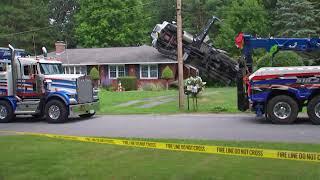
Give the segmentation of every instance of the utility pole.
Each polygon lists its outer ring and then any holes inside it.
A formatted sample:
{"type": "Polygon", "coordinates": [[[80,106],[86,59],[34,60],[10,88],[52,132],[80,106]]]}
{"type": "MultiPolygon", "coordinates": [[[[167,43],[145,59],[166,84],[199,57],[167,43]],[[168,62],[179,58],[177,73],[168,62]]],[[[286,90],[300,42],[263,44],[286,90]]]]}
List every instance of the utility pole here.
{"type": "Polygon", "coordinates": [[[176,0],[177,4],[176,6],[177,20],[177,52],[178,70],[178,75],[179,93],[179,109],[182,110],[184,109],[184,91],[183,72],[183,59],[182,40],[182,26],[181,7],[181,1],[183,0],[176,0]]]}

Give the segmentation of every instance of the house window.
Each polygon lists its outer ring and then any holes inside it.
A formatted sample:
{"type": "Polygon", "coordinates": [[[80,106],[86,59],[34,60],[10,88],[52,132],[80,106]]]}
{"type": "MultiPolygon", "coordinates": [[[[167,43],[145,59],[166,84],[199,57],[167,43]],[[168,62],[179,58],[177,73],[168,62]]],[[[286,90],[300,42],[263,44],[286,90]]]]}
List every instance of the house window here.
{"type": "Polygon", "coordinates": [[[158,65],[140,65],[140,75],[141,79],[157,79],[158,77],[158,65]]]}
{"type": "Polygon", "coordinates": [[[86,66],[65,66],[64,69],[65,74],[85,74],[86,76],[87,72],[86,66]]]}
{"type": "Polygon", "coordinates": [[[125,66],[123,65],[109,65],[109,78],[112,79],[116,79],[116,78],[125,76],[125,66]]]}

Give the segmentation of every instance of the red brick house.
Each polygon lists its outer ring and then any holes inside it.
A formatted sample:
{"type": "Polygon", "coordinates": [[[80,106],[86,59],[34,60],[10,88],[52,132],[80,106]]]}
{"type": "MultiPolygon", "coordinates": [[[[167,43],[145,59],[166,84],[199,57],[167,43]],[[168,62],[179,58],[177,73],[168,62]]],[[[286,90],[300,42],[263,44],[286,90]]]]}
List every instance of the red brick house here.
{"type": "MultiPolygon", "coordinates": [[[[117,78],[123,76],[135,76],[137,79],[138,87],[143,83],[153,82],[154,83],[161,83],[165,84],[165,80],[161,78],[162,71],[168,65],[174,73],[174,77],[171,81],[177,80],[177,61],[168,58],[159,53],[155,48],[146,45],[135,47],[123,47],[101,48],[89,48],[65,49],[65,44],[62,42],[56,42],[56,51],[48,54],[49,57],[54,57],[63,62],[65,73],[78,74],[89,74],[92,67],[96,67],[100,73],[100,85],[117,85],[117,78]]],[[[198,70],[190,65],[185,65],[184,70],[184,77],[186,78],[192,75],[198,74],[198,70]]]]}

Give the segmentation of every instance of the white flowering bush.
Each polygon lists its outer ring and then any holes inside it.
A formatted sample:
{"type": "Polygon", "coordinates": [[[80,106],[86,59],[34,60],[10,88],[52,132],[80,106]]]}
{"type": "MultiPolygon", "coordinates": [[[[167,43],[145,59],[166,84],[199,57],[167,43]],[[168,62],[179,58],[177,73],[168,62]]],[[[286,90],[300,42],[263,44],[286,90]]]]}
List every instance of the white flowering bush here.
{"type": "Polygon", "coordinates": [[[205,86],[206,82],[203,82],[201,78],[202,77],[197,76],[195,77],[191,77],[185,80],[184,87],[186,95],[187,94],[191,94],[196,95],[203,90],[204,86],[205,86]]]}

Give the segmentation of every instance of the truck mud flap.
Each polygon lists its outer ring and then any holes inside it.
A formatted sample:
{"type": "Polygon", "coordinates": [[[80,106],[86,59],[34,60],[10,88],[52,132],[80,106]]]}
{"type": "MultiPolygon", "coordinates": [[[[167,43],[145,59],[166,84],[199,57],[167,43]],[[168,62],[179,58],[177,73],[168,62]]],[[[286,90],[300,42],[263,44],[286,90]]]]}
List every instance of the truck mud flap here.
{"type": "Polygon", "coordinates": [[[247,110],[248,108],[249,110],[249,101],[247,93],[247,87],[243,79],[246,73],[246,68],[244,58],[241,58],[239,61],[239,69],[237,72],[236,80],[237,88],[237,100],[238,110],[242,111],[242,112],[247,110]]]}

